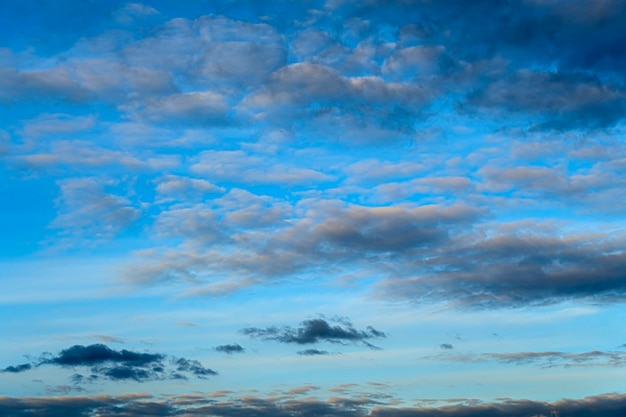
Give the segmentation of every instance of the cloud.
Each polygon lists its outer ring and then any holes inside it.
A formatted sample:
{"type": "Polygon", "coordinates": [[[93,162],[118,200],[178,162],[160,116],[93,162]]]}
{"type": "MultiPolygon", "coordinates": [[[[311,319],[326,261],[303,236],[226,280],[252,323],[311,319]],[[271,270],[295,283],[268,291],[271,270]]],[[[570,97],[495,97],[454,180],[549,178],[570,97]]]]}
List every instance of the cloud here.
{"type": "Polygon", "coordinates": [[[201,16],[196,19],[173,19],[158,27],[153,36],[149,36],[127,45],[121,53],[132,67],[147,67],[170,73],[187,84],[206,89],[208,87],[219,88],[223,90],[245,89],[261,84],[272,71],[284,65],[286,61],[286,51],[280,34],[270,25],[263,23],[252,23],[223,17],[201,16]]]}
{"type": "Polygon", "coordinates": [[[216,346],[215,349],[216,351],[228,354],[239,353],[244,353],[245,349],[241,346],[238,344],[228,344],[224,345],[216,346]]]}
{"type": "Polygon", "coordinates": [[[176,358],[174,362],[177,371],[185,372],[189,372],[198,377],[203,379],[209,376],[217,375],[217,372],[213,371],[212,369],[206,368],[197,360],[191,360],[183,358],[176,358]]]}
{"type": "Polygon", "coordinates": [[[225,98],[221,94],[209,91],[203,92],[194,91],[196,92],[182,93],[148,100],[140,112],[141,116],[146,118],[153,122],[158,123],[181,124],[187,126],[199,126],[216,124],[221,125],[227,123],[227,115],[229,107],[225,98]]]}
{"type": "Polygon", "coordinates": [[[537,366],[541,368],[564,367],[589,367],[596,366],[619,367],[626,366],[626,352],[616,351],[603,351],[595,350],[581,353],[571,353],[554,351],[534,352],[489,353],[477,354],[448,354],[423,358],[430,360],[434,359],[447,361],[470,362],[488,362],[493,361],[502,364],[510,364],[520,366],[537,366]]]}
{"type": "Polygon", "coordinates": [[[91,129],[95,126],[96,121],[94,115],[82,116],[74,116],[70,114],[60,113],[51,114],[49,113],[43,113],[32,119],[23,121],[23,128],[21,132],[21,136],[32,139],[52,135],[60,135],[75,134],[79,132],[91,129]]]}
{"type": "Polygon", "coordinates": [[[567,300],[576,299],[597,302],[612,302],[622,300],[626,294],[626,253],[622,250],[623,238],[620,234],[576,235],[556,237],[527,229],[525,233],[514,234],[512,230],[503,235],[493,231],[491,237],[468,236],[441,247],[437,255],[430,258],[422,274],[411,275],[411,268],[422,269],[415,265],[409,265],[404,278],[395,277],[382,280],[376,284],[374,290],[383,297],[419,301],[431,301],[447,302],[452,305],[476,308],[496,308],[551,304],[567,300]]]}
{"type": "Polygon", "coordinates": [[[97,334],[95,334],[91,336],[104,342],[109,343],[118,343],[123,344],[125,339],[117,337],[108,335],[97,334]]]}
{"type": "Polygon", "coordinates": [[[488,415],[493,417],[574,416],[613,417],[619,415],[626,406],[626,396],[622,394],[605,394],[576,399],[564,399],[550,403],[541,401],[505,399],[490,403],[471,403],[433,407],[392,407],[367,398],[333,398],[326,400],[311,398],[296,399],[291,396],[283,399],[252,397],[234,397],[221,402],[210,395],[172,397],[166,400],[153,397],[146,394],[127,394],[116,396],[107,395],[48,397],[0,397],[0,414],[15,417],[24,417],[44,414],[48,417],[106,415],[136,417],[148,415],[156,417],[173,417],[178,415],[231,417],[249,415],[261,417],[311,417],[323,415],[331,417],[476,417],[488,415]]]}
{"type": "Polygon", "coordinates": [[[521,70],[508,78],[497,81],[470,94],[468,101],[470,105],[500,110],[504,109],[513,113],[521,111],[538,114],[540,125],[547,128],[563,129],[580,128],[604,128],[615,124],[626,116],[626,90],[620,85],[603,84],[598,78],[576,73],[533,72],[526,70],[521,70]]]}
{"type": "Polygon", "coordinates": [[[351,323],[346,321],[342,321],[343,326],[339,325],[332,325],[323,318],[306,320],[302,322],[300,327],[294,328],[287,326],[281,327],[256,328],[252,327],[241,329],[242,333],[251,337],[265,340],[276,341],[281,343],[302,345],[322,342],[326,342],[345,345],[348,344],[356,344],[360,343],[374,349],[378,348],[368,342],[369,339],[380,338],[385,338],[386,334],[370,326],[363,330],[356,330],[351,323]]]}
{"type": "Polygon", "coordinates": [[[426,106],[435,99],[437,93],[431,85],[400,82],[389,82],[377,76],[346,77],[334,69],[324,65],[302,62],[286,66],[273,73],[269,82],[260,89],[245,98],[240,105],[241,110],[260,120],[269,120],[275,124],[291,126],[306,121],[308,128],[326,137],[337,131],[342,132],[340,140],[347,142],[369,144],[385,141],[395,142],[400,138],[407,138],[415,134],[414,124],[426,106]]]}
{"type": "Polygon", "coordinates": [[[86,346],[80,345],[75,345],[67,349],[62,350],[58,355],[48,359],[44,359],[41,363],[48,364],[54,364],[62,366],[90,366],[108,362],[115,363],[121,363],[129,365],[142,367],[148,365],[159,362],[165,358],[160,354],[139,353],[126,350],[116,351],[103,344],[94,344],[86,346]]]}
{"type": "Polygon", "coordinates": [[[8,366],[2,370],[2,372],[9,373],[18,373],[26,371],[32,369],[32,365],[28,363],[24,364],[23,364],[12,366],[8,366]]]}
{"type": "Polygon", "coordinates": [[[328,355],[331,353],[330,352],[322,350],[314,349],[305,349],[307,350],[297,351],[298,355],[307,356],[311,356],[328,355]]]}
{"type": "Polygon", "coordinates": [[[203,204],[160,212],[154,225],[161,238],[175,238],[184,243],[184,250],[155,248],[138,253],[141,258],[126,270],[127,281],[138,283],[150,283],[179,280],[198,284],[189,294],[218,294],[260,284],[270,279],[305,276],[313,270],[319,271],[330,267],[372,268],[385,274],[399,261],[409,258],[415,259],[447,242],[461,230],[485,215],[485,210],[461,204],[447,206],[443,205],[372,207],[346,204],[335,200],[313,200],[294,208],[289,201],[267,196],[258,196],[244,190],[234,189],[211,205],[203,204]],[[241,278],[225,280],[217,271],[227,271],[241,278]]]}
{"type": "Polygon", "coordinates": [[[174,175],[166,175],[156,180],[158,184],[155,190],[157,203],[177,202],[181,200],[190,201],[196,199],[201,199],[202,196],[208,193],[222,193],[226,190],[203,179],[194,178],[174,175]]]}
{"type": "Polygon", "coordinates": [[[126,197],[109,193],[105,189],[117,185],[116,181],[94,178],[61,179],[58,183],[62,192],[56,202],[59,209],[57,217],[49,224],[52,229],[60,229],[63,235],[77,235],[84,238],[97,239],[105,239],[112,238],[139,218],[140,210],[126,197]]]}
{"type": "Polygon", "coordinates": [[[509,363],[517,365],[537,365],[545,368],[556,366],[570,367],[575,366],[602,366],[621,367],[626,365],[626,354],[623,352],[608,352],[595,350],[590,352],[576,353],[552,352],[529,352],[507,353],[498,354],[498,353],[485,354],[485,357],[498,361],[500,363],[509,363]]]}
{"type": "Polygon", "coordinates": [[[128,25],[133,23],[135,19],[140,19],[148,16],[160,13],[154,8],[140,3],[128,3],[113,13],[113,16],[116,22],[128,25]]]}
{"type": "Polygon", "coordinates": [[[69,378],[76,384],[87,382],[92,382],[101,378],[117,381],[125,381],[132,380],[139,382],[168,379],[186,379],[185,374],[191,374],[199,378],[217,375],[212,369],[206,368],[198,361],[184,358],[172,358],[168,361],[165,354],[136,352],[124,349],[117,351],[103,344],[93,344],[91,345],[75,345],[61,351],[56,356],[49,353],[43,354],[38,361],[32,364],[24,364],[5,368],[3,372],[17,373],[27,371],[39,366],[50,365],[73,369],[80,368],[87,368],[91,373],[89,377],[76,373],[69,378]]]}
{"type": "Polygon", "coordinates": [[[60,394],[65,395],[69,395],[74,392],[86,392],[87,390],[81,387],[73,385],[59,385],[55,386],[46,386],[46,395],[56,395],[60,394]]]}
{"type": "Polygon", "coordinates": [[[454,349],[454,346],[452,344],[446,343],[442,343],[444,344],[440,344],[439,346],[441,349],[448,350],[454,349]]]}
{"type": "Polygon", "coordinates": [[[194,174],[212,179],[231,181],[235,180],[250,184],[278,184],[293,185],[330,182],[333,178],[328,175],[313,169],[299,167],[294,164],[289,164],[272,157],[257,155],[251,155],[241,150],[227,151],[210,150],[201,152],[193,162],[190,169],[194,174]]]}

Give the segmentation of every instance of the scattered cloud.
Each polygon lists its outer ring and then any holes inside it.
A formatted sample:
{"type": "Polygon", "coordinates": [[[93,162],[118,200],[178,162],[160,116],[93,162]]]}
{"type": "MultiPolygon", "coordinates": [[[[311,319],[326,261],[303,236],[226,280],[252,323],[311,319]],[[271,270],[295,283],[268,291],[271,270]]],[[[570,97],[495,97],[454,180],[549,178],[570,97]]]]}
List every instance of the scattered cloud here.
{"type": "Polygon", "coordinates": [[[1,371],[3,372],[14,373],[18,373],[26,371],[32,369],[33,365],[32,365],[28,363],[24,363],[26,364],[22,364],[13,366],[8,366],[1,371]]]}
{"type": "Polygon", "coordinates": [[[118,351],[103,344],[77,345],[61,350],[56,356],[46,352],[34,363],[6,367],[3,372],[17,373],[26,371],[45,365],[52,365],[72,369],[87,368],[91,374],[87,376],[77,373],[73,374],[70,379],[76,383],[92,382],[101,378],[116,381],[125,381],[132,380],[138,382],[169,379],[187,379],[186,374],[191,374],[199,378],[204,378],[218,374],[211,369],[206,368],[197,360],[173,357],[169,359],[166,355],[157,353],[143,353],[123,349],[118,351]]]}
{"type": "Polygon", "coordinates": [[[110,239],[129,226],[139,218],[141,210],[132,203],[129,198],[107,192],[106,187],[116,187],[116,181],[104,179],[90,178],[79,178],[59,181],[61,193],[57,201],[59,209],[57,216],[50,224],[50,228],[59,230],[64,235],[76,235],[93,239],[110,239]]]}
{"type": "MultiPolygon", "coordinates": [[[[337,325],[332,325],[323,318],[306,320],[301,323],[300,327],[294,328],[289,326],[279,327],[257,328],[252,327],[241,329],[242,333],[251,337],[265,340],[276,341],[281,343],[302,345],[323,342],[346,345],[347,344],[361,344],[374,349],[378,348],[367,341],[371,339],[387,337],[385,333],[369,326],[364,330],[356,330],[350,322],[342,321],[342,323],[337,325]]],[[[321,354],[316,349],[314,354],[321,354]]]]}
{"type": "Polygon", "coordinates": [[[185,372],[189,372],[199,378],[205,378],[209,376],[217,375],[217,373],[211,369],[204,367],[199,361],[182,358],[178,358],[173,361],[176,367],[177,371],[185,372]]]}
{"type": "Polygon", "coordinates": [[[307,356],[311,356],[328,355],[331,353],[330,352],[322,350],[316,349],[305,349],[307,350],[297,351],[298,355],[307,356]]]}
{"type": "Polygon", "coordinates": [[[245,350],[241,345],[234,343],[236,344],[229,344],[216,346],[214,349],[219,352],[226,353],[226,354],[243,353],[245,352],[245,350]]]}

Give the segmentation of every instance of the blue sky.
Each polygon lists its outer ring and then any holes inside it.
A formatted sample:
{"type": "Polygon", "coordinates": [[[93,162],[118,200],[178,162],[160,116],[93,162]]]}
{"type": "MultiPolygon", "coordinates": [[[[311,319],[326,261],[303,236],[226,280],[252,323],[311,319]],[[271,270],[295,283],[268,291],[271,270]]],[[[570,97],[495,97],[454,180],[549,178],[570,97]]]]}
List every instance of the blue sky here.
{"type": "Polygon", "coordinates": [[[624,318],[626,289],[626,144],[626,83],[626,6],[619,0],[463,0],[157,1],[31,1],[0,3],[0,285],[0,388],[0,414],[10,416],[341,416],[616,416],[626,407],[624,318]]]}

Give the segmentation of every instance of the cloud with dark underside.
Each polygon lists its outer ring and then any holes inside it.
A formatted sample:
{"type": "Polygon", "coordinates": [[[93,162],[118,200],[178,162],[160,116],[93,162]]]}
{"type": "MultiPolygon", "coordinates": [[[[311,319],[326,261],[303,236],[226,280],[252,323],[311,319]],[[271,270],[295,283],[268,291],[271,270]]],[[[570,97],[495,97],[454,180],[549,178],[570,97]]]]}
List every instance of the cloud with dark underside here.
{"type": "Polygon", "coordinates": [[[444,344],[440,344],[439,346],[441,349],[448,350],[454,349],[454,346],[452,344],[446,343],[442,343],[444,344]]]}
{"type": "Polygon", "coordinates": [[[312,319],[305,320],[296,328],[288,326],[278,327],[274,326],[265,328],[258,328],[252,327],[241,329],[242,333],[251,337],[266,340],[276,341],[281,343],[302,345],[326,342],[345,345],[348,344],[362,344],[373,349],[378,349],[378,347],[368,342],[369,339],[386,338],[386,333],[369,326],[364,330],[355,329],[351,323],[344,319],[339,325],[332,325],[323,318],[312,319]]]}
{"type": "Polygon", "coordinates": [[[144,366],[161,362],[166,357],[161,354],[154,354],[133,352],[125,349],[118,351],[114,350],[103,344],[94,344],[86,346],[80,345],[75,345],[67,349],[62,350],[57,356],[47,357],[42,358],[41,364],[53,364],[63,366],[90,366],[105,363],[118,363],[126,365],[139,366],[144,366]]]}
{"type": "Polygon", "coordinates": [[[32,369],[32,365],[27,363],[26,364],[22,364],[13,366],[8,366],[2,370],[2,372],[13,373],[18,373],[26,371],[32,369]]]}
{"type": "Polygon", "coordinates": [[[221,345],[217,346],[214,348],[216,351],[228,354],[240,353],[244,353],[246,351],[243,347],[238,344],[227,344],[225,345],[221,345]]]}
{"type": "Polygon", "coordinates": [[[613,85],[604,83],[596,77],[590,77],[583,74],[569,73],[534,72],[523,70],[509,76],[509,78],[495,81],[469,94],[466,103],[476,108],[505,110],[511,114],[523,112],[536,116],[537,122],[534,129],[566,130],[572,128],[602,128],[612,126],[626,116],[626,91],[623,85],[613,85]]]}
{"type": "Polygon", "coordinates": [[[214,370],[204,367],[199,361],[183,358],[168,358],[165,354],[136,352],[124,349],[117,351],[103,344],[93,344],[88,346],[76,345],[62,350],[56,356],[46,352],[34,363],[6,367],[3,372],[15,373],[27,371],[36,367],[47,365],[59,366],[63,368],[87,368],[90,372],[89,377],[79,373],[75,373],[69,378],[76,384],[104,379],[116,381],[131,381],[142,382],[155,380],[176,379],[187,379],[187,375],[192,375],[198,378],[204,378],[218,374],[214,370]]]}
{"type": "Polygon", "coordinates": [[[31,417],[35,416],[60,417],[72,416],[83,417],[98,415],[133,417],[151,416],[155,417],[194,416],[235,417],[247,416],[268,417],[469,417],[546,417],[550,416],[609,417],[623,416],[623,411],[626,407],[626,394],[611,393],[576,399],[564,399],[553,402],[534,401],[525,399],[504,399],[498,402],[484,403],[467,402],[439,407],[394,407],[366,398],[334,398],[323,400],[311,397],[299,399],[292,397],[283,399],[252,397],[231,398],[227,401],[206,401],[211,398],[200,396],[194,400],[177,401],[175,396],[167,400],[157,399],[149,394],[141,394],[46,397],[12,397],[0,396],[0,415],[15,417],[31,417]]]}
{"type": "Polygon", "coordinates": [[[395,277],[385,279],[375,284],[375,292],[384,298],[412,300],[416,302],[443,301],[451,305],[475,309],[547,305],[574,299],[593,302],[614,302],[626,299],[626,254],[621,240],[608,235],[551,237],[527,231],[525,235],[496,235],[486,238],[469,236],[440,247],[437,253],[433,253],[426,266],[413,262],[398,266],[395,277]]]}

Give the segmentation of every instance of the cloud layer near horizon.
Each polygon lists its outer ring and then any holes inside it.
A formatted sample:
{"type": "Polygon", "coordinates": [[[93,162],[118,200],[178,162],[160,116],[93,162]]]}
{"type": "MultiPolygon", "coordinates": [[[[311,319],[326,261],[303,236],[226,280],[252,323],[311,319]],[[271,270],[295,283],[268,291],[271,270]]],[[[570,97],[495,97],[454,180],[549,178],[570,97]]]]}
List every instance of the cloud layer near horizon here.
{"type": "Polygon", "coordinates": [[[224,417],[250,415],[262,417],[311,417],[323,415],[330,417],[453,417],[476,417],[489,415],[495,417],[523,417],[536,416],[547,417],[555,415],[572,416],[618,417],[626,406],[626,399],[624,395],[606,394],[576,400],[566,399],[551,403],[526,400],[505,399],[496,403],[450,405],[441,407],[391,408],[377,401],[366,398],[346,398],[338,397],[322,400],[313,397],[288,399],[264,398],[249,396],[238,398],[223,399],[224,394],[218,393],[217,397],[209,395],[197,395],[175,396],[164,400],[145,394],[129,394],[117,396],[100,395],[94,396],[20,398],[0,397],[0,412],[4,415],[14,417],[24,417],[44,414],[48,417],[85,417],[97,414],[115,417],[132,417],[149,415],[154,417],[191,416],[210,416],[224,417]]]}

